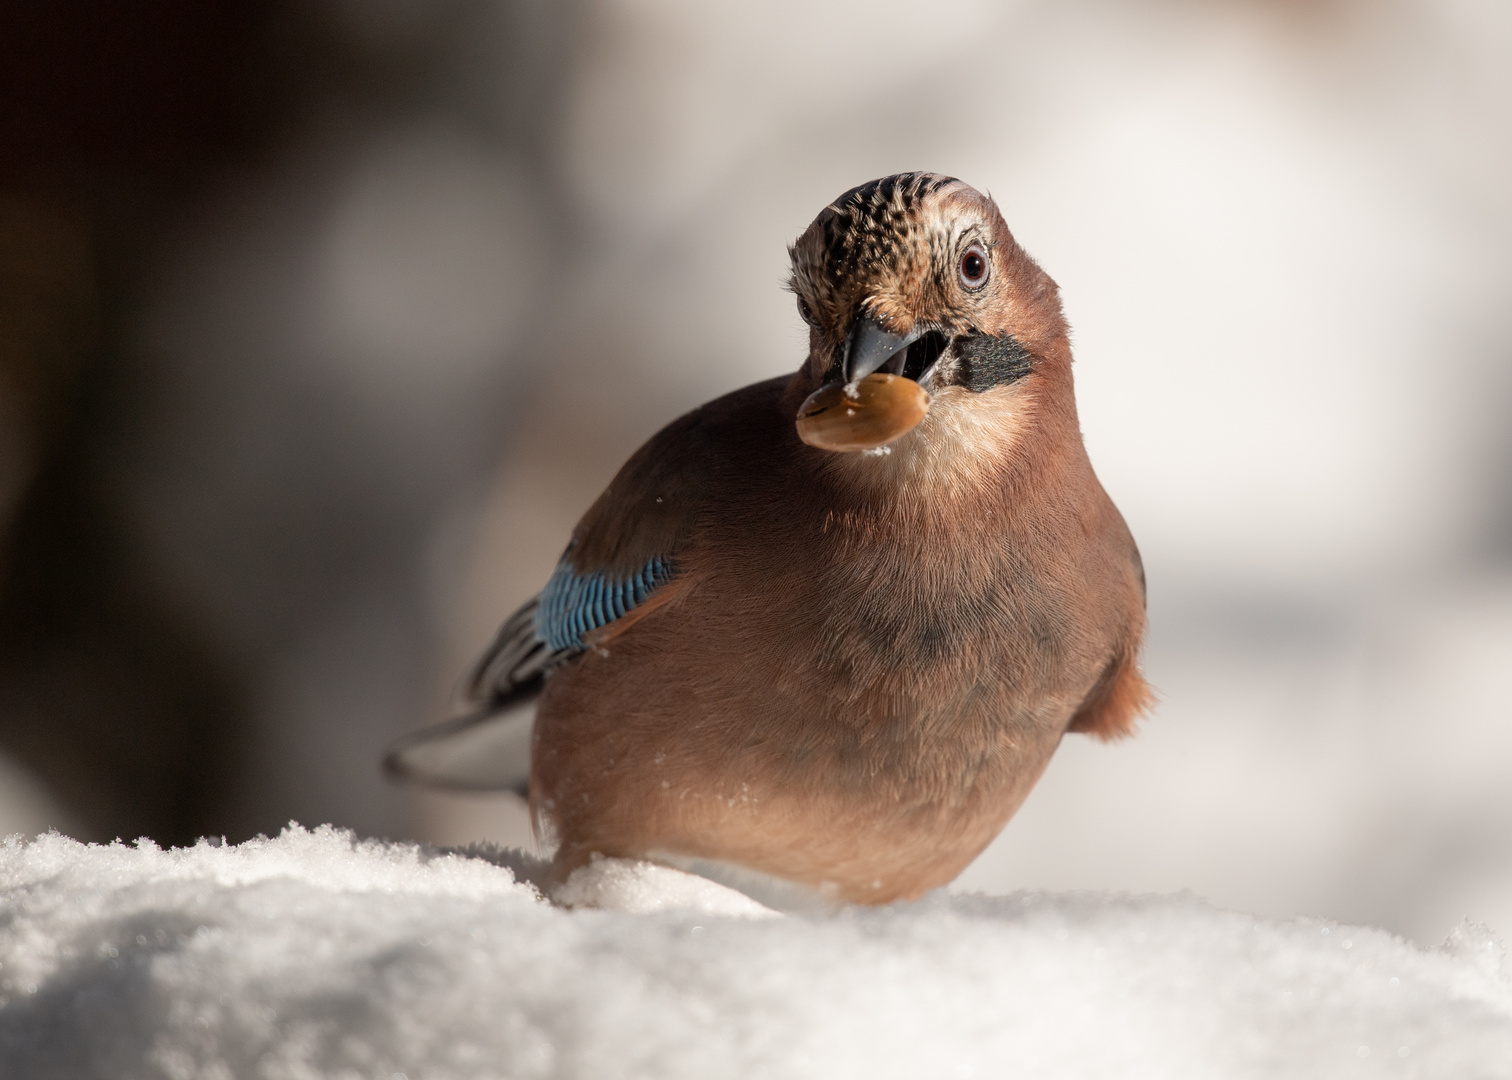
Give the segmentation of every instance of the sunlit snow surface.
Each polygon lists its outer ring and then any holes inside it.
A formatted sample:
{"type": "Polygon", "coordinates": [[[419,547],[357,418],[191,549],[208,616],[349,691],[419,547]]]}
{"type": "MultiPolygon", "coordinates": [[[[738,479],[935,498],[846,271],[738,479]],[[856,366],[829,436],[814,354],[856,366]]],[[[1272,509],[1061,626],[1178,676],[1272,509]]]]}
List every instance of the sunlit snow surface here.
{"type": "Polygon", "coordinates": [[[86,846],[56,835],[0,845],[0,1077],[80,1077],[408,1077],[700,1077],[1163,1077],[1512,1077],[1512,998],[1500,945],[1487,931],[1463,927],[1445,948],[1426,951],[1380,931],[1310,920],[1273,921],[1217,910],[1193,898],[1084,895],[941,896],[915,905],[814,917],[766,917],[741,896],[673,871],[611,861],[576,882],[574,896],[630,910],[568,910],[547,903],[508,868],[512,856],[465,855],[357,840],[337,829],[290,829],[276,839],[163,852],[153,846],[86,846]]]}

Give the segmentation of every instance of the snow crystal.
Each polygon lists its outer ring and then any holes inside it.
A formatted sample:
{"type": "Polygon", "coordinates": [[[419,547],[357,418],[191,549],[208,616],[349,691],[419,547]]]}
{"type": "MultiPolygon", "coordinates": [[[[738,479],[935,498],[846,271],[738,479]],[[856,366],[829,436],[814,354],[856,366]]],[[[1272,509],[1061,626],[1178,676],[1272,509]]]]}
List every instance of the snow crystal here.
{"type": "Polygon", "coordinates": [[[1307,919],[1271,920],[1218,910],[1190,897],[1020,894],[1003,897],[938,895],[916,904],[811,917],[749,918],[756,906],[680,872],[610,859],[589,865],[562,888],[577,908],[555,907],[527,880],[541,868],[517,855],[362,842],[339,830],[290,828],[276,839],[164,851],[150,844],[87,846],[54,834],[0,843],[0,1077],[314,1078],[615,1077],[1161,1077],[1480,1077],[1512,1075],[1512,993],[1501,943],[1483,927],[1461,926],[1442,950],[1424,950],[1378,930],[1307,919]]]}

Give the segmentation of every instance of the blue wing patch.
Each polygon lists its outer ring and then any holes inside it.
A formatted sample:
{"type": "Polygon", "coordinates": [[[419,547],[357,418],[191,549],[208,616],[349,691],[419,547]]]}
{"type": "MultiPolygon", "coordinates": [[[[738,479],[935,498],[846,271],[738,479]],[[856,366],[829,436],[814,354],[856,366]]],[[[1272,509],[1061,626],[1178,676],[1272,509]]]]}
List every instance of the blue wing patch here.
{"type": "Polygon", "coordinates": [[[622,617],[673,576],[672,563],[667,559],[655,556],[638,572],[627,578],[611,578],[602,570],[580,575],[564,557],[540,594],[534,622],[536,636],[554,651],[577,651],[587,648],[583,636],[622,617]]]}

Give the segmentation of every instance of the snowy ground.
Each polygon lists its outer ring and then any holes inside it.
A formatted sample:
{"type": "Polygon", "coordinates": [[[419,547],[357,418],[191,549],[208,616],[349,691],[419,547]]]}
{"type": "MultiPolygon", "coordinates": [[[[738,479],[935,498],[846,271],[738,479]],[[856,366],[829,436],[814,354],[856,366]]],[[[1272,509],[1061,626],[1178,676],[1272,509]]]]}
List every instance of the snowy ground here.
{"type": "Polygon", "coordinates": [[[638,864],[601,864],[573,883],[575,895],[619,910],[567,910],[541,900],[520,857],[361,842],[335,829],[291,829],[275,839],[221,847],[86,846],[54,834],[0,845],[0,1077],[448,1078],[453,1077],[1163,1077],[1512,1077],[1512,995],[1499,942],[1486,930],[1464,926],[1444,948],[1425,950],[1378,930],[1307,920],[1269,920],[1215,909],[1193,898],[1023,893],[1002,897],[946,895],[912,906],[811,918],[776,916],[702,880],[638,864]]]}

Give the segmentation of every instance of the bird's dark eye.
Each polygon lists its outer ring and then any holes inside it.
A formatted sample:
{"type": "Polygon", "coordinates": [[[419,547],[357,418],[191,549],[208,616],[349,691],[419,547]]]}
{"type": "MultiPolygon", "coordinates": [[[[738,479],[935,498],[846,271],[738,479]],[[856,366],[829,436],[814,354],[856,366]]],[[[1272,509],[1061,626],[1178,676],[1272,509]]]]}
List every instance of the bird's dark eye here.
{"type": "Polygon", "coordinates": [[[980,245],[973,244],[962,254],[959,264],[959,272],[962,283],[969,291],[979,289],[985,284],[989,271],[989,263],[986,253],[980,245]]]}
{"type": "Polygon", "coordinates": [[[798,310],[801,317],[805,323],[813,325],[814,321],[812,311],[808,303],[801,296],[797,301],[798,310]]]}

